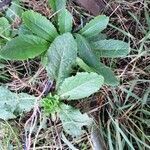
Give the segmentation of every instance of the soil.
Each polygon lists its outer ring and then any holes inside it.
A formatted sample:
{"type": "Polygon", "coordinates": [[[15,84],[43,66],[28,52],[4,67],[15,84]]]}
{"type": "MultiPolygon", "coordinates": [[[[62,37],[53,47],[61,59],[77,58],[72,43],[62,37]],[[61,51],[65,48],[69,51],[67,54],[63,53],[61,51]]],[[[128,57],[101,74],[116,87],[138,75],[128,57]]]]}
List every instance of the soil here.
{"type": "Polygon", "coordinates": [[[102,0],[76,0],[77,3],[83,7],[92,14],[96,16],[96,15],[100,14],[101,11],[106,7],[106,3],[102,0]]]}

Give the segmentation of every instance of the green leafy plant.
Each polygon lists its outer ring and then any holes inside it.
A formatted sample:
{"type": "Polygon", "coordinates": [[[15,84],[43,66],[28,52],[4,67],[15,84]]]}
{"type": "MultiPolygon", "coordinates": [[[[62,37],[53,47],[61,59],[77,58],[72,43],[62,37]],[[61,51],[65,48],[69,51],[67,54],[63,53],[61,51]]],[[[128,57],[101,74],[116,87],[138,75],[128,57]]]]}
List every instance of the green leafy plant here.
{"type": "Polygon", "coordinates": [[[48,95],[47,97],[42,100],[42,104],[41,105],[43,108],[44,114],[49,116],[50,114],[53,116],[56,114],[54,113],[58,113],[64,129],[67,133],[73,136],[78,136],[82,134],[83,132],[82,127],[84,126],[91,125],[92,121],[92,119],[88,117],[88,115],[86,113],[82,114],[79,110],[74,108],[71,106],[64,103],[64,100],[70,101],[82,99],[88,97],[99,90],[102,86],[104,82],[104,78],[102,76],[95,73],[88,73],[82,72],[84,73],[77,73],[77,75],[70,77],[66,78],[58,88],[56,91],[54,96],[51,95],[53,94],[48,95]],[[57,92],[57,96],[56,94],[57,92]]]}
{"type": "MultiPolygon", "coordinates": [[[[69,134],[73,136],[78,136],[82,134],[83,132],[82,127],[87,125],[91,125],[92,121],[92,119],[88,117],[87,113],[82,114],[79,110],[74,108],[71,106],[64,103],[64,100],[69,102],[69,101],[82,99],[88,97],[98,91],[102,86],[104,82],[104,78],[102,76],[95,73],[88,73],[84,72],[82,73],[78,73],[74,76],[66,78],[54,93],[54,97],[51,93],[45,98],[42,99],[41,103],[41,107],[43,107],[43,111],[46,116],[52,115],[53,116],[57,113],[58,113],[63,125],[65,131],[69,134]]],[[[12,92],[5,87],[1,86],[0,87],[0,92],[1,90],[0,99],[0,119],[7,120],[16,118],[19,115],[25,112],[29,112],[34,106],[36,99],[36,97],[30,95],[25,93],[19,93],[19,94],[12,92]]]]}
{"type": "Polygon", "coordinates": [[[101,63],[99,59],[101,57],[108,57],[113,58],[118,57],[122,57],[126,56],[129,52],[129,44],[122,41],[111,39],[113,40],[108,40],[100,33],[108,26],[109,18],[104,15],[97,16],[93,19],[77,32],[73,33],[73,18],[70,12],[65,8],[66,0],[62,1],[56,0],[50,0],[49,3],[57,14],[57,24],[53,24],[50,20],[38,13],[31,10],[25,11],[22,15],[22,23],[18,31],[18,35],[13,38],[7,42],[5,46],[2,46],[0,52],[0,56],[5,59],[12,60],[24,60],[34,58],[38,56],[41,57],[43,65],[44,65],[47,71],[49,78],[56,81],[56,96],[49,95],[51,96],[45,98],[42,104],[44,108],[44,112],[50,112],[48,113],[58,112],[64,128],[69,134],[77,136],[80,133],[82,133],[81,127],[88,124],[91,122],[87,115],[88,114],[81,114],[80,111],[75,109],[67,104],[63,103],[63,100],[71,101],[72,100],[78,100],[89,96],[94,93],[98,91],[103,84],[111,85],[113,86],[118,85],[118,80],[114,75],[110,68],[101,63]],[[87,72],[83,73],[79,73],[75,76],[69,77],[72,72],[72,66],[77,65],[87,72]],[[55,25],[58,27],[57,29],[55,25]]]}
{"type": "MultiPolygon", "coordinates": [[[[111,58],[122,57],[126,56],[129,52],[129,44],[122,41],[112,39],[112,40],[103,39],[100,33],[102,31],[106,28],[109,21],[109,18],[104,15],[97,16],[88,23],[80,30],[76,33],[72,32],[73,17],[69,11],[63,7],[59,7],[62,9],[55,9],[53,10],[58,11],[57,15],[58,25],[58,31],[55,27],[50,20],[38,13],[30,10],[23,13],[22,18],[23,22],[19,30],[18,36],[13,38],[12,40],[7,42],[0,52],[0,54],[3,58],[11,60],[25,60],[29,58],[33,58],[37,56],[45,54],[44,56],[47,60],[46,67],[50,77],[51,78],[56,80],[57,77],[59,83],[63,78],[56,74],[56,72],[62,74],[62,73],[66,75],[71,72],[69,71],[71,67],[74,64],[77,57],[82,61],[77,61],[77,63],[83,70],[87,71],[83,64],[85,64],[93,72],[95,72],[103,76],[107,85],[118,85],[118,80],[114,75],[110,68],[109,68],[102,63],[101,64],[99,58],[104,57],[111,58]],[[54,69],[52,66],[57,66],[58,64],[62,65],[54,69]],[[55,57],[58,58],[59,56],[59,61],[54,59],[55,57]],[[63,63],[60,62],[65,58],[63,63]],[[64,58],[62,54],[66,55],[64,58]],[[68,63],[70,66],[66,67],[68,63]],[[54,62],[51,62],[53,58],[54,62]]],[[[53,6],[53,2],[58,2],[56,1],[50,1],[51,5],[53,6]]]]}

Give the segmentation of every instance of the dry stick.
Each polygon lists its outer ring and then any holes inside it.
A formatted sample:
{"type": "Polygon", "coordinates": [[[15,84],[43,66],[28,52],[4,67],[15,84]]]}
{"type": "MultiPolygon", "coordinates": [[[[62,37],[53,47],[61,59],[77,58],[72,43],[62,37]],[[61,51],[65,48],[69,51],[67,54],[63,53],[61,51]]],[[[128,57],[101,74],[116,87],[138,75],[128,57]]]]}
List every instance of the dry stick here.
{"type": "Polygon", "coordinates": [[[86,135],[89,142],[89,144],[93,150],[94,150],[94,148],[90,135],[89,136],[87,132],[85,132],[86,135]]]}
{"type": "Polygon", "coordinates": [[[31,148],[30,150],[42,150],[49,149],[47,150],[51,149],[50,150],[54,149],[58,150],[60,148],[57,146],[44,146],[40,147],[36,147],[36,149],[31,148]]]}
{"type": "Polygon", "coordinates": [[[121,15],[118,15],[116,11],[117,11],[117,10],[120,6],[121,5],[117,6],[118,7],[114,10],[109,3],[108,4],[106,0],[104,0],[105,4],[106,2],[107,4],[112,11],[111,15],[113,15],[113,13],[115,13],[119,19],[120,23],[123,23],[121,25],[127,32],[128,30],[125,25],[120,16],[121,15]]]}
{"type": "MultiPolygon", "coordinates": [[[[36,146],[36,144],[38,136],[42,128],[43,124],[46,120],[47,118],[44,116],[43,120],[41,122],[37,132],[35,138],[33,146],[33,150],[37,148],[35,148],[36,146]]],[[[43,118],[42,117],[40,113],[40,118],[43,118]]],[[[40,119],[40,120],[41,120],[42,119],[40,119]]]]}
{"type": "Polygon", "coordinates": [[[31,86],[25,82],[21,80],[18,76],[13,73],[12,74],[9,70],[9,72],[15,79],[19,80],[21,84],[25,87],[28,87],[32,89],[30,90],[33,90],[39,94],[39,95],[43,94],[35,88],[31,86]]]}
{"type": "Polygon", "coordinates": [[[37,103],[34,109],[34,111],[32,115],[27,121],[25,124],[25,128],[27,128],[30,123],[30,130],[28,135],[28,133],[24,133],[26,134],[26,138],[25,142],[26,150],[29,150],[31,145],[31,136],[33,131],[36,124],[37,118],[37,112],[39,112],[38,109],[38,105],[37,103]]]}
{"type": "Polygon", "coordinates": [[[27,132],[26,135],[26,141],[25,139],[26,144],[25,142],[26,150],[30,150],[31,142],[31,136],[34,128],[36,124],[37,118],[37,113],[39,113],[41,117],[40,109],[39,111],[38,99],[39,100],[40,100],[44,93],[46,89],[46,85],[43,91],[39,96],[40,97],[37,97],[35,104],[36,104],[34,108],[33,114],[32,115],[27,121],[25,124],[25,128],[27,128],[30,123],[30,128],[31,126],[29,134],[27,136],[27,132]]]}
{"type": "Polygon", "coordinates": [[[56,125],[54,126],[56,133],[56,134],[58,138],[59,145],[61,150],[63,149],[61,142],[61,140],[59,136],[59,133],[58,133],[56,125]]]}
{"type": "Polygon", "coordinates": [[[142,52],[141,54],[136,57],[131,61],[130,61],[123,71],[121,75],[118,77],[122,77],[123,76],[130,65],[142,56],[145,55],[146,52],[142,52]]]}

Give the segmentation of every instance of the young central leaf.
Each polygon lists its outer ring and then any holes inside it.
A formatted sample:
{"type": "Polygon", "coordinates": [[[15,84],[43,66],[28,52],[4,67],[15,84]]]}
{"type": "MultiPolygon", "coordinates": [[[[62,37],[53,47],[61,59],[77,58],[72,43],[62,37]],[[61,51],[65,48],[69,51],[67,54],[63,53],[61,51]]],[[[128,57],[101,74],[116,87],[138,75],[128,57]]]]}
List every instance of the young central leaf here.
{"type": "Polygon", "coordinates": [[[48,63],[46,67],[48,74],[51,79],[55,79],[56,81],[56,88],[58,88],[60,84],[65,78],[69,76],[72,65],[75,63],[77,55],[77,46],[75,41],[73,37],[70,33],[66,33],[62,35],[57,37],[51,45],[47,52],[48,58],[48,63]]]}
{"type": "Polygon", "coordinates": [[[59,96],[57,95],[52,96],[52,94],[49,94],[47,97],[42,99],[41,107],[42,106],[44,110],[44,112],[45,114],[49,116],[49,115],[54,113],[58,111],[59,111],[59,107],[60,103],[59,96]]]}
{"type": "Polygon", "coordinates": [[[26,26],[35,34],[40,37],[41,37],[46,40],[49,41],[53,41],[55,38],[56,36],[57,38],[58,34],[55,27],[54,26],[47,18],[36,12],[29,10],[31,11],[27,11],[23,13],[23,22],[25,25],[26,26]]]}
{"type": "Polygon", "coordinates": [[[16,37],[10,41],[9,40],[5,46],[4,46],[0,52],[0,56],[6,59],[13,60],[25,60],[29,58],[33,58],[37,56],[48,49],[49,45],[49,43],[43,39],[39,37],[32,35],[23,35],[16,37]]]}
{"type": "Polygon", "coordinates": [[[92,94],[96,92],[100,89],[104,82],[104,78],[102,76],[95,73],[88,73],[84,72],[86,73],[79,73],[75,76],[67,78],[64,81],[60,87],[59,91],[58,89],[58,94],[60,95],[61,99],[74,100],[82,99],[83,98],[88,97],[92,94]]]}

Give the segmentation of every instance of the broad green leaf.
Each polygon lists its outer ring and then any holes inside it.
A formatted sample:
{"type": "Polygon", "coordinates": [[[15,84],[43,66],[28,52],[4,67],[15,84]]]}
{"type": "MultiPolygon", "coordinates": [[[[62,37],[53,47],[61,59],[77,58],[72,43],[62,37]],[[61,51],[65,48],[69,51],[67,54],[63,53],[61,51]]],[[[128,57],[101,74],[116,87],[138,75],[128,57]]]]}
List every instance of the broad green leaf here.
{"type": "Polygon", "coordinates": [[[92,119],[87,116],[89,115],[85,114],[87,113],[83,114],[78,110],[73,108],[73,107],[63,104],[59,107],[61,107],[61,110],[59,115],[62,122],[63,127],[66,132],[71,135],[76,137],[79,136],[85,132],[82,129],[83,126],[90,126],[92,122],[92,119]]]}
{"type": "MultiPolygon", "coordinates": [[[[5,47],[6,42],[7,42],[5,38],[3,35],[1,36],[4,37],[3,39],[2,37],[0,40],[0,51],[4,45],[5,47]]],[[[1,61],[1,57],[0,55],[0,59],[1,61]]]]}
{"type": "Polygon", "coordinates": [[[2,109],[0,109],[0,119],[7,120],[16,118],[16,117],[12,112],[2,109]]]}
{"type": "Polygon", "coordinates": [[[9,110],[11,111],[9,112],[14,112],[15,111],[15,107],[16,107],[18,103],[16,99],[16,94],[13,93],[4,87],[0,86],[0,92],[1,90],[0,95],[0,109],[9,110]]]}
{"type": "Polygon", "coordinates": [[[76,61],[77,65],[85,71],[88,72],[95,72],[94,69],[93,69],[86,64],[83,60],[78,57],[77,57],[76,61]]]}
{"type": "Polygon", "coordinates": [[[105,15],[101,15],[96,17],[95,18],[85,25],[86,26],[82,28],[79,32],[81,34],[86,37],[90,37],[94,36],[98,34],[106,28],[109,21],[109,17],[106,17],[105,15]]]}
{"type": "Polygon", "coordinates": [[[106,66],[102,63],[99,60],[96,56],[91,49],[90,45],[89,44],[86,39],[82,36],[78,34],[76,34],[76,38],[78,49],[79,57],[90,67],[96,72],[104,77],[104,80],[107,85],[111,85],[114,86],[118,85],[118,81],[116,77],[114,75],[110,68],[106,66]]]}
{"type": "Polygon", "coordinates": [[[17,95],[17,98],[19,102],[18,103],[17,108],[17,112],[21,112],[19,113],[24,112],[28,112],[33,108],[36,98],[35,97],[30,95],[26,93],[21,93],[17,95]]]}
{"type": "Polygon", "coordinates": [[[92,36],[86,39],[90,42],[90,43],[95,42],[102,40],[104,40],[108,37],[106,36],[108,35],[100,33],[94,36],[92,36]]]}
{"type": "Polygon", "coordinates": [[[1,17],[0,20],[0,38],[2,36],[9,37],[10,35],[10,26],[9,22],[5,17],[1,17]]]}
{"type": "Polygon", "coordinates": [[[31,10],[24,12],[22,18],[23,16],[23,22],[26,27],[32,31],[32,33],[33,33],[42,38],[48,41],[53,41],[58,35],[58,34],[55,27],[54,26],[47,18],[43,16],[39,13],[35,12],[31,10]]]}
{"type": "Polygon", "coordinates": [[[82,73],[78,73],[76,74],[78,75],[67,78],[66,78],[60,87],[59,91],[58,89],[58,94],[60,95],[61,99],[74,100],[82,99],[83,98],[88,97],[96,92],[100,89],[104,82],[104,78],[102,76],[95,73],[90,73],[84,72],[82,73]]]}
{"type": "Polygon", "coordinates": [[[71,33],[65,33],[65,34],[58,36],[53,42],[48,50],[47,55],[48,59],[47,60],[48,63],[46,68],[49,76],[51,79],[55,79],[56,81],[56,88],[58,88],[60,84],[65,78],[69,76],[72,65],[75,63],[77,55],[77,45],[71,33]]]}
{"type": "Polygon", "coordinates": [[[21,114],[21,113],[30,111],[34,106],[34,105],[36,98],[33,96],[29,95],[25,93],[19,93],[21,94],[14,93],[8,90],[7,88],[0,86],[0,92],[1,90],[0,97],[0,119],[2,119],[6,120],[15,118],[17,114],[18,115],[21,114]]]}
{"type": "Polygon", "coordinates": [[[122,42],[124,41],[109,39],[111,40],[102,40],[95,42],[91,43],[91,46],[95,53],[98,57],[108,57],[113,58],[118,57],[122,57],[126,56],[129,52],[130,51],[130,47],[128,43],[122,42]]]}
{"type": "Polygon", "coordinates": [[[49,43],[43,39],[39,37],[32,35],[24,35],[16,37],[10,41],[9,40],[5,46],[4,46],[0,52],[0,56],[4,58],[4,59],[15,60],[25,60],[29,58],[33,58],[39,55],[43,52],[47,50],[49,46],[49,43]]]}
{"type": "Polygon", "coordinates": [[[25,11],[23,11],[23,7],[20,6],[20,0],[13,0],[13,2],[12,2],[10,7],[9,8],[6,12],[6,17],[12,22],[17,18],[19,18],[23,15],[21,14],[25,11]]]}
{"type": "Polygon", "coordinates": [[[58,14],[58,20],[59,30],[61,34],[68,32],[71,32],[73,23],[73,18],[70,12],[66,9],[62,9],[58,14]]]}
{"type": "Polygon", "coordinates": [[[48,0],[48,3],[54,12],[59,11],[61,9],[66,7],[66,4],[67,0],[48,0]]]}
{"type": "Polygon", "coordinates": [[[22,24],[22,26],[21,24],[18,31],[18,35],[23,35],[28,34],[29,35],[33,35],[31,30],[26,27],[26,26],[22,24]]]}

